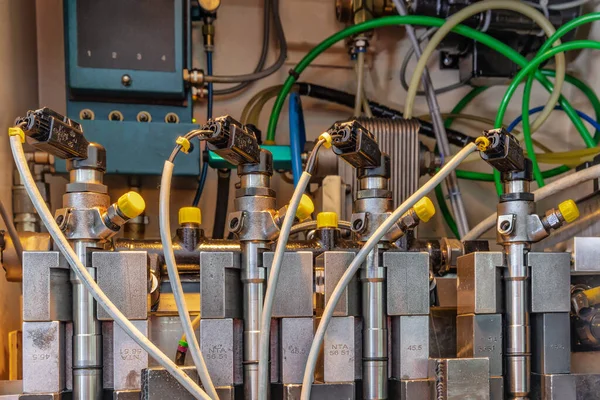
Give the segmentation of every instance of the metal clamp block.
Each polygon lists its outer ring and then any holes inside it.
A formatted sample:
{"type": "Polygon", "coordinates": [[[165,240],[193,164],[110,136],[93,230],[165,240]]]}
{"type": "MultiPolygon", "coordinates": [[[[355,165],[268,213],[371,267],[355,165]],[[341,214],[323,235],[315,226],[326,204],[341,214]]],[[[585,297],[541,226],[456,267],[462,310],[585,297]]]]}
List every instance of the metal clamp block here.
{"type": "MultiPolygon", "coordinates": [[[[317,379],[326,383],[330,383],[353,382],[362,377],[362,324],[360,319],[353,317],[334,317],[331,320],[324,336],[322,364],[318,365],[316,373],[317,379]]],[[[319,318],[315,321],[318,325],[319,318]]]]}
{"type": "MultiPolygon", "coordinates": [[[[103,322],[103,384],[105,388],[111,388],[116,391],[129,390],[139,391],[141,388],[141,373],[143,369],[148,367],[148,354],[117,324],[113,322],[103,322]]],[[[146,336],[148,336],[148,320],[132,320],[133,325],[146,336]]]]}
{"type": "MultiPolygon", "coordinates": [[[[142,251],[123,251],[121,252],[92,252],[92,265],[96,270],[96,278],[99,286],[123,314],[130,320],[147,320],[147,296],[148,290],[147,286],[148,278],[147,253],[142,251]]],[[[113,320],[103,307],[97,307],[97,319],[105,321],[113,320]]]]}
{"type": "MultiPolygon", "coordinates": [[[[161,367],[143,369],[142,374],[142,387],[140,400],[162,400],[166,399],[193,400],[194,396],[187,391],[168,371],[161,367]]],[[[180,367],[195,382],[199,383],[198,375],[195,367],[180,367]]]]}
{"type": "Polygon", "coordinates": [[[410,315],[423,315],[429,313],[429,256],[427,253],[407,252],[385,252],[383,255],[383,265],[387,270],[387,314],[391,316],[410,315]]]}
{"type": "Polygon", "coordinates": [[[392,317],[391,327],[392,333],[392,346],[391,374],[392,378],[399,380],[422,379],[428,377],[429,339],[429,316],[400,316],[396,317],[392,317]]]}
{"type": "MultiPolygon", "coordinates": [[[[299,252],[287,252],[284,254],[281,266],[281,272],[278,279],[275,295],[272,316],[273,318],[296,317],[313,317],[313,289],[314,285],[313,272],[313,253],[308,251],[301,251],[299,252]]],[[[263,262],[267,270],[268,277],[273,263],[274,256],[274,252],[266,252],[263,256],[263,262]]]]}
{"type": "Polygon", "coordinates": [[[570,323],[569,312],[563,313],[540,313],[531,315],[532,323],[532,372],[540,374],[564,374],[570,372],[571,356],[570,323]]]}
{"type": "Polygon", "coordinates": [[[429,360],[429,376],[434,382],[434,394],[433,398],[437,399],[454,400],[463,400],[467,399],[478,400],[489,400],[490,396],[490,384],[488,358],[457,358],[455,359],[433,359],[429,360]]]}
{"type": "MultiPolygon", "coordinates": [[[[355,257],[356,253],[349,251],[327,251],[317,257],[315,265],[316,297],[316,305],[317,315],[321,315],[341,277],[355,257]]],[[[359,285],[357,277],[355,276],[343,293],[334,310],[334,316],[343,316],[358,315],[360,308],[359,285]]]]}
{"type": "Polygon", "coordinates": [[[503,363],[502,354],[502,314],[485,314],[479,315],[473,314],[457,316],[457,356],[460,358],[478,358],[485,357],[489,358],[490,376],[501,376],[503,363]]]}
{"type": "Polygon", "coordinates": [[[65,389],[65,339],[64,324],[58,321],[53,321],[49,322],[23,322],[23,393],[53,393],[60,392],[65,389]]]}
{"type": "MultiPolygon", "coordinates": [[[[530,396],[531,400],[577,400],[576,389],[576,376],[568,374],[540,374],[532,373],[532,388],[530,396]]],[[[596,396],[597,392],[594,393],[592,398],[596,396]]]]}
{"type": "Polygon", "coordinates": [[[282,384],[301,384],[303,379],[304,369],[313,339],[314,322],[312,318],[282,318],[280,328],[280,349],[281,359],[280,363],[281,369],[280,373],[281,377],[282,384]]]}
{"type": "Polygon", "coordinates": [[[72,317],[72,291],[69,267],[60,256],[59,252],[23,252],[23,321],[70,321],[72,317]]]}
{"type": "Polygon", "coordinates": [[[531,279],[531,313],[537,313],[564,312],[570,312],[570,254],[562,252],[558,253],[538,253],[530,252],[527,256],[528,263],[531,269],[530,273],[531,279]]]}
{"type": "Polygon", "coordinates": [[[457,311],[459,315],[464,314],[494,314],[501,313],[503,308],[502,303],[502,291],[501,268],[503,265],[503,253],[499,252],[475,252],[458,258],[457,273],[458,278],[457,299],[457,311]]]}
{"type": "Polygon", "coordinates": [[[242,312],[242,306],[240,272],[240,257],[239,253],[229,252],[200,252],[200,312],[203,318],[241,318],[242,312]]]}
{"type": "Polygon", "coordinates": [[[243,328],[241,320],[225,319],[202,319],[200,323],[200,346],[205,358],[208,371],[211,376],[215,386],[231,386],[242,383],[242,364],[243,352],[242,348],[243,334],[243,328]]]}

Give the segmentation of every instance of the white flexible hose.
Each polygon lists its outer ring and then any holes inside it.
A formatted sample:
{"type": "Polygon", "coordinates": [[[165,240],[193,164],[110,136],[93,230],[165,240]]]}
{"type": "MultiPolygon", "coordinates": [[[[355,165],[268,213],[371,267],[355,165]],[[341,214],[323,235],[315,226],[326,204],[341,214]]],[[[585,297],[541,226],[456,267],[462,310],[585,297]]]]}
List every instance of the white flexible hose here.
{"type": "Polygon", "coordinates": [[[170,283],[176,304],[177,309],[189,347],[190,352],[201,381],[209,396],[214,400],[218,400],[217,392],[211,379],[195,333],[192,322],[190,318],[174,255],[170,226],[170,198],[171,182],[173,173],[174,165],[171,161],[167,160],[164,164],[161,180],[159,199],[159,219],[161,240],[170,283]]]}
{"type": "MultiPolygon", "coordinates": [[[[549,184],[533,192],[535,201],[539,201],[549,197],[557,193],[582,183],[595,179],[600,178],[600,164],[581,171],[568,175],[549,184]]],[[[497,217],[496,212],[485,219],[476,226],[466,235],[462,239],[463,241],[470,240],[475,240],[478,238],[495,225],[497,217]]]]}
{"type": "MultiPolygon", "coordinates": [[[[508,10],[519,13],[533,20],[545,33],[549,37],[555,33],[555,28],[542,13],[520,1],[510,0],[485,0],[473,4],[452,15],[447,21],[432,37],[420,57],[411,79],[405,102],[404,118],[412,118],[415,100],[423,72],[432,54],[444,38],[455,27],[465,20],[477,14],[495,9],[508,10]]],[[[551,114],[560,97],[566,71],[566,63],[564,54],[560,53],[555,56],[556,68],[556,74],[555,85],[548,101],[543,110],[532,124],[531,131],[536,131],[551,114]]],[[[552,46],[559,45],[561,41],[557,40],[552,46]]]]}
{"type": "Polygon", "coordinates": [[[268,386],[270,381],[269,376],[269,352],[270,328],[272,311],[277,283],[290,232],[292,227],[299,204],[312,175],[305,170],[301,176],[295,189],[291,199],[281,228],[268,278],[261,320],[259,348],[259,400],[267,400],[268,386]]]}
{"type": "Polygon", "coordinates": [[[86,288],[92,295],[99,305],[105,309],[110,316],[128,335],[162,366],[183,386],[197,399],[211,400],[207,394],[184,372],[179,368],[125,317],[111,301],[97,284],[94,279],[83,265],[58,226],[40,193],[28,168],[20,137],[11,135],[10,141],[13,157],[27,192],[35,208],[55,243],[63,254],[76,275],[84,284],[86,288]]]}
{"type": "Polygon", "coordinates": [[[317,361],[326,330],[331,320],[334,310],[344,291],[368,255],[381,239],[397,221],[400,217],[412,207],[423,197],[433,190],[439,184],[455,169],[459,166],[462,160],[477,149],[476,144],[470,143],[461,150],[453,159],[440,169],[440,171],[398,207],[377,229],[357,254],[338,282],[326,306],[314,337],[308,357],[303,379],[301,396],[301,400],[309,400],[317,361]]]}

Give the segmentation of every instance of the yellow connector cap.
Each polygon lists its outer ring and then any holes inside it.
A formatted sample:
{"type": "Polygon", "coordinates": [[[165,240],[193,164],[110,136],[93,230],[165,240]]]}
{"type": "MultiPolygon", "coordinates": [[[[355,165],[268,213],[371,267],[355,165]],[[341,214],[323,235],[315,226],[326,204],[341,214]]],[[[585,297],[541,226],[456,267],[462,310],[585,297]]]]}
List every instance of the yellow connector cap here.
{"type": "Polygon", "coordinates": [[[178,217],[178,221],[180,225],[186,224],[188,223],[192,223],[200,225],[202,222],[201,213],[201,209],[197,207],[183,207],[179,209],[178,217]]]}
{"type": "Polygon", "coordinates": [[[126,217],[131,219],[135,218],[145,211],[145,202],[141,195],[136,192],[130,191],[119,198],[117,202],[117,206],[120,212],[126,217]]]}
{"type": "Polygon", "coordinates": [[[566,222],[568,223],[572,222],[577,219],[581,215],[575,201],[570,199],[563,202],[558,205],[559,210],[563,217],[566,222]]]}
{"type": "Polygon", "coordinates": [[[317,228],[337,228],[338,226],[338,215],[334,212],[322,212],[317,215],[317,228]]]}
{"type": "Polygon", "coordinates": [[[314,211],[314,205],[311,199],[308,195],[304,194],[302,196],[296,212],[296,216],[299,220],[303,220],[311,216],[311,215],[314,211]]]}
{"type": "Polygon", "coordinates": [[[327,148],[327,149],[331,148],[333,139],[331,135],[327,132],[323,132],[319,137],[318,139],[320,140],[324,140],[323,147],[327,148]]]}
{"type": "Polygon", "coordinates": [[[436,211],[434,206],[431,200],[427,197],[424,197],[418,201],[413,207],[413,208],[419,219],[423,222],[427,222],[434,216],[436,211]]]}
{"type": "Polygon", "coordinates": [[[486,137],[485,136],[481,136],[477,138],[476,137],[475,144],[476,144],[479,151],[486,151],[490,145],[491,144],[490,140],[486,137]]]}
{"type": "Polygon", "coordinates": [[[19,136],[21,141],[21,143],[25,143],[25,135],[23,131],[20,127],[16,126],[14,127],[9,127],[8,130],[8,135],[11,136],[19,136]]]}

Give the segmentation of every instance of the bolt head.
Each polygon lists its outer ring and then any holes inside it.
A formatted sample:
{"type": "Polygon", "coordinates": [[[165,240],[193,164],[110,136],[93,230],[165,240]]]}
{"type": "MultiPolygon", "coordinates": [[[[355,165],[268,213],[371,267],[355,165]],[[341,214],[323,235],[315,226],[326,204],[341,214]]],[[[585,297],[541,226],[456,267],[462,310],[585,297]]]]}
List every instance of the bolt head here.
{"type": "Polygon", "coordinates": [[[122,85],[127,87],[131,85],[132,81],[132,79],[128,74],[124,74],[121,78],[121,81],[122,85]]]}

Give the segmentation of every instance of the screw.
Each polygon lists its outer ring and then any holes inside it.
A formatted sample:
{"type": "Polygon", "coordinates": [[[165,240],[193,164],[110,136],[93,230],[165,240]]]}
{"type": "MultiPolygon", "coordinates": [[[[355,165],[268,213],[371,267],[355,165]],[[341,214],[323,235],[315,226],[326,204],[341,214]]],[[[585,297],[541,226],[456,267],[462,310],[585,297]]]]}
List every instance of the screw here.
{"type": "Polygon", "coordinates": [[[507,233],[510,229],[511,227],[511,223],[508,221],[502,221],[500,224],[500,233],[507,233]]]}
{"type": "Polygon", "coordinates": [[[358,219],[353,222],[353,226],[354,230],[360,230],[363,226],[363,221],[360,219],[358,219]]]}
{"type": "Polygon", "coordinates": [[[84,109],[86,110],[82,110],[80,114],[81,119],[86,120],[92,120],[93,118],[93,113],[90,111],[92,110],[84,109]]]}
{"type": "Polygon", "coordinates": [[[62,215],[60,215],[56,217],[56,222],[59,226],[60,225],[62,224],[64,220],[64,216],[62,215]]]}
{"type": "Polygon", "coordinates": [[[230,229],[236,229],[237,226],[239,222],[239,219],[236,217],[234,218],[230,221],[230,229]]]}
{"type": "Polygon", "coordinates": [[[122,85],[127,87],[131,85],[132,81],[131,77],[127,74],[124,74],[121,79],[121,81],[122,85]]]}
{"type": "Polygon", "coordinates": [[[447,67],[451,66],[454,62],[454,61],[453,57],[447,56],[445,56],[442,61],[443,65],[447,67]]]}

